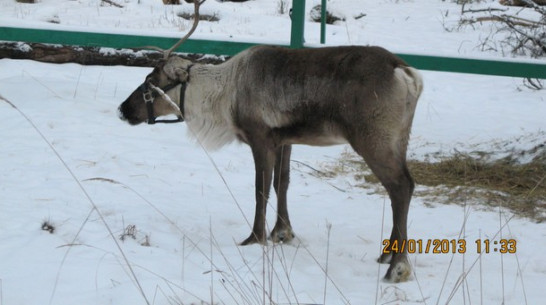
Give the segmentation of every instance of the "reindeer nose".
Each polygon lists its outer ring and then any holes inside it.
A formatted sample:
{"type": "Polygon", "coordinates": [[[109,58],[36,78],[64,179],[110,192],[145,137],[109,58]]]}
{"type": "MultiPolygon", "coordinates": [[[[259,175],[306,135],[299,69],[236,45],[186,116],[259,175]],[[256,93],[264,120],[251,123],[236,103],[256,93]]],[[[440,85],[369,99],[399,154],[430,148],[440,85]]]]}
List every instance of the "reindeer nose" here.
{"type": "Polygon", "coordinates": [[[121,105],[120,105],[117,110],[118,112],[118,118],[124,121],[127,121],[127,119],[124,114],[122,110],[122,109],[121,105]]]}

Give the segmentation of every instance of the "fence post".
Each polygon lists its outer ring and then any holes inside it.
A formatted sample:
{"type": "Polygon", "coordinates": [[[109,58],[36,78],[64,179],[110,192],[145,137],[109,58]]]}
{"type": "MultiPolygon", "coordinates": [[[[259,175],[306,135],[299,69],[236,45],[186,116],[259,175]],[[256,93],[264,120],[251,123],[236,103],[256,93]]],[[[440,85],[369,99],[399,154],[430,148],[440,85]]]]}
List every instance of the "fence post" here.
{"type": "Polygon", "coordinates": [[[305,10],[305,0],[293,0],[292,6],[291,23],[291,37],[290,48],[302,48],[304,43],[304,32],[305,10]]]}
{"type": "Polygon", "coordinates": [[[325,44],[326,28],[327,8],[327,0],[322,0],[321,7],[321,19],[320,38],[320,42],[321,44],[325,44]]]}

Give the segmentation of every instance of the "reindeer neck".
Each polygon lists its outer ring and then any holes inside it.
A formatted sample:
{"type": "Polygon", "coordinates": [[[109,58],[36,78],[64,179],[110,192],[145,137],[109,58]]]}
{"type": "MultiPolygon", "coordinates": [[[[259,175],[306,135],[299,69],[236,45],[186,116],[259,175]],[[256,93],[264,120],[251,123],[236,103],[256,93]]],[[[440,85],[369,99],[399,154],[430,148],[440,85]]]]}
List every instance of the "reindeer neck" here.
{"type": "Polygon", "coordinates": [[[218,65],[206,64],[194,64],[191,69],[189,79],[190,80],[189,84],[193,84],[205,82],[210,83],[215,83],[224,81],[228,79],[225,72],[224,72],[229,65],[226,63],[218,65]]]}
{"type": "Polygon", "coordinates": [[[208,65],[196,64],[191,69],[186,91],[185,102],[185,120],[192,135],[198,138],[203,145],[209,149],[216,149],[235,140],[235,135],[231,112],[233,101],[233,93],[234,84],[228,80],[234,80],[231,76],[231,63],[227,62],[220,65],[208,65]]]}
{"type": "Polygon", "coordinates": [[[231,76],[231,63],[227,62],[219,65],[203,64],[197,64],[193,65],[190,72],[187,91],[191,94],[191,103],[210,103],[212,104],[226,102],[230,102],[225,100],[225,93],[232,84],[228,83],[233,79],[231,76]]]}

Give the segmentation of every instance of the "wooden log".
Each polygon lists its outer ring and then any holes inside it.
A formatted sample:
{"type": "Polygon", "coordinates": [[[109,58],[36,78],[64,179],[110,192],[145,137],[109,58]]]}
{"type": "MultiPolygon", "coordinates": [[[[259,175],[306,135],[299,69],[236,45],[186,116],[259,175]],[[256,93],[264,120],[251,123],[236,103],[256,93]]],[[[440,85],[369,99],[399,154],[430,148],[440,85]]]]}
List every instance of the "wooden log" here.
{"type": "MultiPolygon", "coordinates": [[[[0,45],[0,58],[27,59],[52,63],[76,63],[84,65],[102,65],[109,66],[116,65],[135,66],[152,67],[156,66],[163,57],[162,52],[142,50],[119,49],[92,47],[85,47],[56,45],[36,43],[10,42],[2,42],[0,45]]],[[[196,61],[216,64],[221,62],[225,59],[210,56],[204,57],[198,54],[185,54],[183,57],[196,61]]]]}

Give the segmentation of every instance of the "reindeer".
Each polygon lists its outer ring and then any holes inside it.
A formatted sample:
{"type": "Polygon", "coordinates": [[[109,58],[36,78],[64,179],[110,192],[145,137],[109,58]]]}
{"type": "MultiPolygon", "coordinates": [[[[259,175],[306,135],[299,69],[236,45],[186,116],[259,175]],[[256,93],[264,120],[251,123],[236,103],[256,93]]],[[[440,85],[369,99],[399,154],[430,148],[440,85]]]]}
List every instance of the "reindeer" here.
{"type": "Polygon", "coordinates": [[[220,65],[204,65],[169,54],[192,34],[198,22],[199,1],[195,1],[195,19],[192,29],[174,46],[165,52],[165,60],[158,64],[145,80],[119,107],[120,118],[132,124],[161,122],[156,117],[174,114],[187,123],[189,131],[208,149],[215,149],[237,140],[250,145],[255,165],[255,193],[256,207],[252,233],[240,245],[265,244],[268,238],[265,226],[266,207],[272,182],[277,196],[277,219],[269,237],[274,242],[289,242],[295,237],[287,210],[287,191],[289,183],[291,146],[295,144],[322,146],[348,143],[365,161],[387,191],[391,201],[393,216],[393,226],[389,246],[377,261],[390,264],[384,279],[394,282],[407,281],[412,271],[405,251],[396,252],[391,246],[396,243],[401,244],[407,239],[407,215],[415,184],[406,165],[406,151],[415,108],[423,87],[422,79],[418,71],[393,54],[380,47],[347,46],[310,49],[293,49],[271,46],[256,46],[243,51],[220,65]]]}

